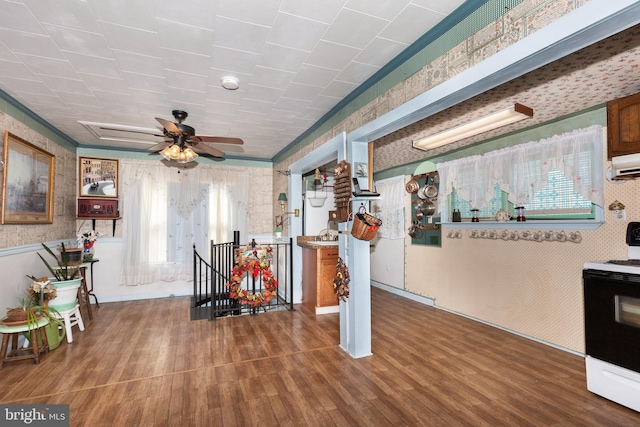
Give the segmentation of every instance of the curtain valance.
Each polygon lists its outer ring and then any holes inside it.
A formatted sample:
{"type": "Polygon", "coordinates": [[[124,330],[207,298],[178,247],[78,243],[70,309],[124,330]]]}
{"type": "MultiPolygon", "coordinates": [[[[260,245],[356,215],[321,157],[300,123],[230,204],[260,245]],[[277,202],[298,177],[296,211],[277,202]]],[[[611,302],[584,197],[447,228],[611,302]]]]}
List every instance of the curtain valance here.
{"type": "Polygon", "coordinates": [[[446,209],[448,197],[455,188],[460,198],[468,200],[473,208],[479,208],[487,205],[494,196],[494,185],[498,183],[510,202],[518,206],[528,203],[536,193],[547,185],[549,172],[554,169],[561,171],[571,181],[576,192],[598,206],[603,206],[603,146],[604,138],[602,126],[596,125],[555,136],[550,138],[493,151],[482,155],[472,156],[448,162],[438,163],[436,166],[440,176],[441,194],[438,203],[438,211],[442,212],[446,209]]]}

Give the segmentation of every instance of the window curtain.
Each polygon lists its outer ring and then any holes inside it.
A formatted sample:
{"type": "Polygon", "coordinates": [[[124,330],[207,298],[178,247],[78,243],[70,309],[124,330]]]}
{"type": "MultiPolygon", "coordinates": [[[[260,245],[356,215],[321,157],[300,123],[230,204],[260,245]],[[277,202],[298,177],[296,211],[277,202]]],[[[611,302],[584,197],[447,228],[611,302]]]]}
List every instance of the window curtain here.
{"type": "Polygon", "coordinates": [[[381,180],[375,182],[375,187],[380,194],[381,199],[373,201],[375,214],[379,216],[382,221],[382,225],[378,231],[380,237],[391,239],[405,239],[404,223],[405,189],[405,178],[402,176],[381,180]]]}
{"type": "Polygon", "coordinates": [[[234,229],[246,234],[247,229],[249,180],[246,173],[224,167],[209,167],[200,164],[196,169],[178,171],[174,168],[169,168],[159,162],[153,164],[121,161],[121,208],[126,214],[123,221],[123,244],[121,284],[130,285],[148,284],[160,281],[192,280],[193,243],[202,255],[208,254],[210,241],[227,242],[232,240],[234,229]]]}
{"type": "Polygon", "coordinates": [[[484,156],[472,156],[458,160],[439,164],[436,165],[440,179],[440,194],[446,196],[438,198],[437,212],[442,212],[447,205],[447,198],[455,188],[459,197],[469,202],[472,208],[478,208],[487,205],[491,201],[494,196],[494,186],[495,182],[492,165],[487,160],[484,156]]]}
{"type": "Polygon", "coordinates": [[[604,205],[603,188],[603,128],[599,126],[592,126],[537,141],[493,151],[480,156],[473,156],[436,165],[446,197],[439,197],[438,210],[442,213],[446,208],[448,198],[454,187],[462,199],[470,200],[472,208],[478,208],[487,205],[493,197],[493,185],[498,182],[502,190],[508,194],[508,200],[517,206],[525,204],[547,185],[549,172],[556,168],[572,181],[576,192],[598,206],[604,205]],[[579,167],[585,164],[585,158],[589,167],[579,167]]]}

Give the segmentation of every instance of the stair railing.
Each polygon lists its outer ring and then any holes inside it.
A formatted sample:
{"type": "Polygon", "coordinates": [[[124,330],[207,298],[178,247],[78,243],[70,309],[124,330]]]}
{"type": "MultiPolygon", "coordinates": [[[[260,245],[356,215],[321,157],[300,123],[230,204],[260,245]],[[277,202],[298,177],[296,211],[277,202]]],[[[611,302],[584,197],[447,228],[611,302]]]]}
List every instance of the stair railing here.
{"type": "MultiPolygon", "coordinates": [[[[240,304],[238,300],[229,296],[228,286],[236,260],[235,256],[236,250],[240,248],[238,231],[234,231],[234,241],[226,243],[211,243],[208,262],[198,253],[194,244],[194,292],[191,316],[192,320],[207,318],[211,320],[224,316],[246,314],[256,315],[261,311],[266,311],[282,309],[293,310],[293,284],[291,279],[293,275],[292,254],[293,256],[292,240],[272,243],[261,243],[262,246],[271,246],[273,253],[273,259],[269,264],[272,272],[278,284],[275,297],[268,303],[255,307],[245,304],[240,304]]],[[[261,292],[265,289],[261,273],[256,277],[247,273],[247,278],[242,281],[243,286],[252,293],[261,292]]]]}

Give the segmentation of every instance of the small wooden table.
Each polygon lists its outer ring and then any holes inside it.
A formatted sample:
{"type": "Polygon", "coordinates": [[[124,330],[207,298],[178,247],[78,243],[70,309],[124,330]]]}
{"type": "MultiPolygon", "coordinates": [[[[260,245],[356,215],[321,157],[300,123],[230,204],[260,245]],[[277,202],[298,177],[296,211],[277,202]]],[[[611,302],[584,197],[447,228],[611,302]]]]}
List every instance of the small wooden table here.
{"type": "Polygon", "coordinates": [[[41,353],[47,353],[49,350],[46,332],[44,328],[49,322],[48,318],[43,317],[38,320],[37,324],[30,330],[28,324],[12,325],[0,323],[0,332],[3,336],[0,359],[0,368],[1,370],[5,362],[8,362],[29,359],[33,359],[37,365],[40,360],[39,358],[41,353]],[[30,340],[31,346],[26,348],[18,347],[18,335],[25,332],[30,332],[30,340]],[[38,346],[37,331],[40,330],[40,335],[43,345],[38,346]],[[10,337],[12,340],[11,351],[7,352],[10,337]]]}

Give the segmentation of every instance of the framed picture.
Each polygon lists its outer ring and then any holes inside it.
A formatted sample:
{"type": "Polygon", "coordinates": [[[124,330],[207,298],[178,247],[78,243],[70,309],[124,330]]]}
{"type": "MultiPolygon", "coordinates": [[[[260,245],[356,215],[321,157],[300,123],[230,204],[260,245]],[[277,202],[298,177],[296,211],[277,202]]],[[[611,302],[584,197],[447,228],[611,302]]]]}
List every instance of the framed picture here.
{"type": "Polygon", "coordinates": [[[26,224],[53,223],[54,160],[55,156],[6,131],[4,138],[2,197],[2,209],[1,220],[2,224],[26,224]]]}
{"type": "Polygon", "coordinates": [[[79,197],[93,197],[118,198],[118,160],[112,159],[107,159],[79,157],[79,197]]]}

